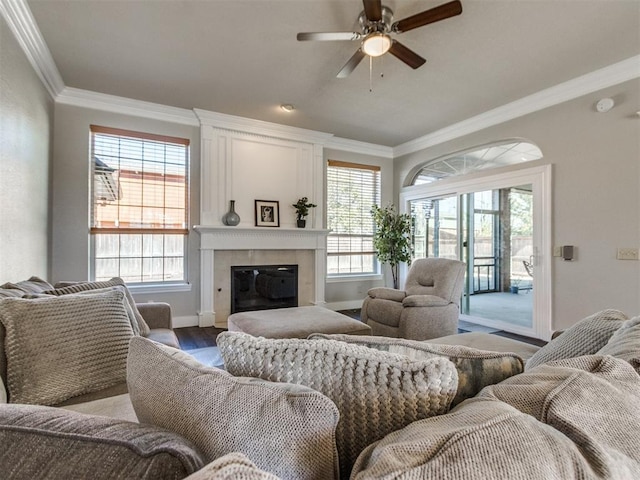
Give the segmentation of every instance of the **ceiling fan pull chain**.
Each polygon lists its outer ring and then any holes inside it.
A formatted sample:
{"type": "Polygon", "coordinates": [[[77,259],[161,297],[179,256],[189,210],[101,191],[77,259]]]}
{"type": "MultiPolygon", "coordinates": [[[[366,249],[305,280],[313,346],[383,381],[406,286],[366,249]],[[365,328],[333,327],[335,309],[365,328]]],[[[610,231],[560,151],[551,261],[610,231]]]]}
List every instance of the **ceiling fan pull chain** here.
{"type": "Polygon", "coordinates": [[[369,56],[369,80],[370,86],[369,91],[371,92],[373,91],[372,84],[372,67],[373,57],[369,56]]]}

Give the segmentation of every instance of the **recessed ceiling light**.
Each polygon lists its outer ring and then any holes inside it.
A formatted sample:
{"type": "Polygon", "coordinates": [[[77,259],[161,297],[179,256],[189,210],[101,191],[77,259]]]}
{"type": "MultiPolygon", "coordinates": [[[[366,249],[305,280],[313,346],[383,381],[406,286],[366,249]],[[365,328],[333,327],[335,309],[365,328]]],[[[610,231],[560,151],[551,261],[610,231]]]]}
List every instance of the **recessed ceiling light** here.
{"type": "Polygon", "coordinates": [[[293,111],[296,108],[291,104],[284,104],[280,105],[280,107],[282,110],[289,113],[293,111]]]}

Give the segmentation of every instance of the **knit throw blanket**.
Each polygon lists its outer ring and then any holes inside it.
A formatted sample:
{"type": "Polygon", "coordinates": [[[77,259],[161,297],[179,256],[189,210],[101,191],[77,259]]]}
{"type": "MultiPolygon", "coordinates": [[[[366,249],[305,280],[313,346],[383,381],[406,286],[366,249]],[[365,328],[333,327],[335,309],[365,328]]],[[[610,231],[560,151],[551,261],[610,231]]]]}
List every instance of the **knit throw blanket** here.
{"type": "Polygon", "coordinates": [[[447,358],[433,358],[414,362],[407,357],[332,340],[268,339],[235,332],[222,332],[217,340],[227,371],[236,376],[252,376],[275,382],[284,382],[305,385],[323,393],[335,403],[340,413],[336,436],[342,478],[347,478],[357,457],[366,446],[415,421],[447,412],[456,393],[458,376],[455,366],[447,358]]]}

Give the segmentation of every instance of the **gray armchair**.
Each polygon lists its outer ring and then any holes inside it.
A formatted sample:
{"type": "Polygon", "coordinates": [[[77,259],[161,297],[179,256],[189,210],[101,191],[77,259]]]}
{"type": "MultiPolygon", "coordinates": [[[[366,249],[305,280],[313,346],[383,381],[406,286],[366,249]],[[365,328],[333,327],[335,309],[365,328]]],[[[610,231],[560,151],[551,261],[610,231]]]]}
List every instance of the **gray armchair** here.
{"type": "Polygon", "coordinates": [[[464,283],[465,263],[460,261],[441,258],[423,258],[413,262],[407,277],[404,291],[382,287],[370,289],[361,309],[361,320],[372,328],[372,335],[404,338],[418,340],[425,340],[457,333],[460,299],[464,283]]]}

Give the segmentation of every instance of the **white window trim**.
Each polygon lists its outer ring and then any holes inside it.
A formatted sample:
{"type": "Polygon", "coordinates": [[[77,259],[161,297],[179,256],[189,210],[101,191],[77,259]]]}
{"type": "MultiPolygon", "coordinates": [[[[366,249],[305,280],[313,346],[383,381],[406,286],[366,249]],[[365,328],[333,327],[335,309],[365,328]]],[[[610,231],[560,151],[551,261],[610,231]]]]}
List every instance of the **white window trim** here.
{"type": "Polygon", "coordinates": [[[326,283],[340,283],[351,282],[374,281],[383,280],[384,278],[383,274],[363,274],[359,275],[351,274],[346,274],[344,275],[332,275],[326,277],[326,283]]]}
{"type": "Polygon", "coordinates": [[[192,284],[190,283],[136,283],[134,284],[127,284],[127,288],[134,294],[143,294],[166,293],[175,293],[190,292],[192,289],[192,284]]]}
{"type": "MultiPolygon", "coordinates": [[[[365,281],[373,281],[385,279],[384,278],[382,266],[376,257],[374,260],[375,270],[376,271],[359,274],[350,273],[338,274],[326,274],[326,283],[354,282],[365,281]]],[[[382,172],[380,166],[365,163],[361,163],[362,167],[366,170],[366,166],[378,172],[378,194],[379,198],[378,207],[381,203],[382,189],[382,172]]],[[[345,162],[335,161],[341,163],[345,163],[344,167],[338,166],[333,166],[327,165],[327,169],[332,168],[351,168],[347,165],[354,162],[345,162]]],[[[325,199],[325,208],[328,214],[328,203],[325,199]]],[[[328,233],[327,240],[330,238],[332,232],[328,233]]],[[[355,161],[354,165],[359,165],[359,163],[355,161]]],[[[329,163],[335,160],[328,160],[329,163]]],[[[350,167],[354,169],[358,167],[350,167]]]]}
{"type": "MultiPolygon", "coordinates": [[[[400,194],[400,212],[410,213],[410,201],[428,197],[436,198],[451,195],[457,195],[478,191],[510,187],[514,185],[531,184],[534,192],[533,216],[535,226],[533,240],[535,251],[536,281],[534,290],[533,321],[532,328],[517,333],[550,341],[552,330],[552,278],[551,274],[552,242],[551,236],[552,222],[552,165],[547,164],[526,168],[504,167],[508,169],[492,170],[484,175],[474,175],[455,177],[427,184],[404,187],[400,194]]],[[[496,328],[501,328],[505,325],[498,322],[474,320],[476,323],[496,328]]],[[[406,265],[401,264],[400,273],[400,284],[404,284],[408,270],[406,265]]],[[[512,325],[509,330],[514,330],[512,325]]]]}
{"type": "MultiPolygon", "coordinates": [[[[94,155],[94,135],[99,134],[113,135],[136,138],[152,141],[155,136],[157,141],[172,143],[172,139],[178,140],[177,144],[183,144],[187,151],[186,175],[187,181],[187,199],[186,204],[187,218],[189,218],[190,209],[191,171],[191,153],[190,148],[191,140],[187,138],[175,137],[139,132],[133,130],[91,125],[90,142],[91,149],[89,159],[90,163],[94,155]]],[[[183,280],[177,281],[128,283],[129,287],[137,293],[157,293],[186,292],[191,291],[191,285],[188,281],[189,275],[189,236],[191,232],[188,227],[184,241],[182,258],[183,264],[183,280]]],[[[94,282],[96,275],[96,246],[95,241],[97,233],[89,233],[89,278],[94,282]]],[[[90,169],[89,202],[89,211],[93,212],[93,165],[90,169]]]]}

